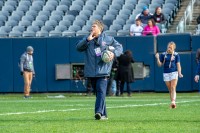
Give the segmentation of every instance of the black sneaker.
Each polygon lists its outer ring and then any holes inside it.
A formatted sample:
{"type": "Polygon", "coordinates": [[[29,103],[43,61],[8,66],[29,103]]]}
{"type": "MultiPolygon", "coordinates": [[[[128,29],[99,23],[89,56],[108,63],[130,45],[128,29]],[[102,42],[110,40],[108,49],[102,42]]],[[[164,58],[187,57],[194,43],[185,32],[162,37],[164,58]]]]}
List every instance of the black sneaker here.
{"type": "Polygon", "coordinates": [[[100,113],[96,113],[95,115],[95,119],[98,120],[102,119],[101,118],[101,114],[100,113]]]}

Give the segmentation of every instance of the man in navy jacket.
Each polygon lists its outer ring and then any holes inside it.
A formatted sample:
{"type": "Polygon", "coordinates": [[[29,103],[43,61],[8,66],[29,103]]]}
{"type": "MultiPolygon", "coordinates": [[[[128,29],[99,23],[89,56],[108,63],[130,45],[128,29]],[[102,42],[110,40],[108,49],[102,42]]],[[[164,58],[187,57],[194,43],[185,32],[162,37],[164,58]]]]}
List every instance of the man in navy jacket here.
{"type": "Polygon", "coordinates": [[[102,22],[98,20],[97,20],[95,21],[94,21],[91,28],[91,32],[89,36],[85,37],[77,43],[76,47],[79,52],[84,52],[85,56],[84,76],[91,79],[92,86],[94,90],[96,90],[95,114],[95,119],[98,120],[102,120],[107,119],[106,104],[105,99],[106,95],[107,81],[111,71],[113,61],[105,63],[102,59],[102,53],[106,50],[108,50],[111,46],[115,48],[111,50],[112,52],[112,57],[117,57],[121,55],[123,50],[122,45],[117,42],[114,38],[110,36],[106,36],[103,32],[103,30],[104,26],[102,22]]]}

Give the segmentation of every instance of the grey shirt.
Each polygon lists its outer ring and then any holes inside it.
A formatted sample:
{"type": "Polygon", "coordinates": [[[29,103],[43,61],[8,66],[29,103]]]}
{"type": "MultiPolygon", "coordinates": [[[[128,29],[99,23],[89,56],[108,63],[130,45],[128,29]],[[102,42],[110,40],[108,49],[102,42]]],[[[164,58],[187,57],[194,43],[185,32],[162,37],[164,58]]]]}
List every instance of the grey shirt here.
{"type": "Polygon", "coordinates": [[[35,73],[33,61],[33,56],[28,54],[28,53],[25,52],[24,55],[23,53],[20,59],[20,69],[22,73],[25,69],[26,70],[33,72],[34,75],[35,73]]]}

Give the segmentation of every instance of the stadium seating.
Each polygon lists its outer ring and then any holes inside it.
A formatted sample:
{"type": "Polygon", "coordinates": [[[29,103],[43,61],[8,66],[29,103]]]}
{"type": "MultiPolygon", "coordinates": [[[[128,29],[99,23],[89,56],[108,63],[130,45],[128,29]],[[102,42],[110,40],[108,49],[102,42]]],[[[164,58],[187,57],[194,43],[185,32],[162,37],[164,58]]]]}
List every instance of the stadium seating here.
{"type": "Polygon", "coordinates": [[[105,28],[106,32],[112,35],[126,36],[129,31],[129,26],[135,22],[135,16],[143,10],[141,9],[145,6],[149,7],[150,12],[154,13],[156,7],[161,6],[167,21],[165,25],[160,27],[166,30],[167,28],[173,20],[180,6],[180,0],[98,0],[34,0],[0,0],[0,27],[1,31],[0,36],[3,37],[37,37],[60,36],[79,36],[86,35],[90,29],[92,22],[96,19],[102,20],[105,24],[105,28]]]}

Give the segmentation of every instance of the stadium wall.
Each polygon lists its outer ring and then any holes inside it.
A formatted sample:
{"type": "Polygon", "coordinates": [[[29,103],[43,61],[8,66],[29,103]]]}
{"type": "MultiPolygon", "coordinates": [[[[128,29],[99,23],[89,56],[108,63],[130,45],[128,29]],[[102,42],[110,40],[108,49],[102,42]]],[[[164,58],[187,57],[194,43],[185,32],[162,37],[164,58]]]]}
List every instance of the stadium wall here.
{"type": "MultiPolygon", "coordinates": [[[[86,87],[83,87],[82,83],[77,84],[72,80],[55,80],[55,65],[58,64],[84,63],[84,55],[76,51],[75,47],[76,43],[80,38],[69,38],[63,37],[65,38],[0,38],[0,59],[1,63],[0,68],[0,93],[4,93],[23,92],[23,79],[19,72],[18,62],[21,55],[25,50],[27,46],[32,45],[34,48],[34,62],[36,74],[36,78],[33,81],[32,88],[32,92],[73,92],[86,91],[86,87]]],[[[198,86],[193,80],[195,72],[196,67],[195,58],[195,53],[198,47],[199,49],[200,36],[192,36],[189,34],[173,34],[169,35],[160,35],[155,38],[153,36],[141,37],[115,37],[116,40],[123,44],[124,50],[129,49],[133,51],[134,59],[138,62],[142,62],[150,67],[150,76],[142,80],[136,80],[136,82],[132,84],[132,91],[145,91],[166,92],[168,91],[162,79],[162,74],[163,68],[158,68],[155,61],[155,52],[162,52],[166,51],[166,47],[169,41],[174,41],[177,45],[176,51],[180,52],[179,53],[181,58],[182,72],[185,78],[180,79],[177,87],[177,91],[181,92],[194,91],[198,91],[198,86]]]]}

